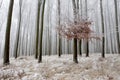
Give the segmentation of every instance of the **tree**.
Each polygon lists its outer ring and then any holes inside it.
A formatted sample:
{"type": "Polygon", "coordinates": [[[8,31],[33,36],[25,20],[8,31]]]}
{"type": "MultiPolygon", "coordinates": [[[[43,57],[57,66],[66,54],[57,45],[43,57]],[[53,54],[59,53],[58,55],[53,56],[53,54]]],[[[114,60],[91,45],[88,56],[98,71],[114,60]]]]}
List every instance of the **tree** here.
{"type": "Polygon", "coordinates": [[[38,63],[41,63],[42,61],[42,45],[43,39],[42,41],[43,36],[43,32],[44,20],[44,16],[45,4],[46,0],[43,0],[42,8],[41,19],[41,28],[40,41],[40,52],[38,60],[38,63]]]}
{"type": "MultiPolygon", "coordinates": [[[[86,57],[89,57],[89,43],[87,39],[86,46],[86,57]]],[[[86,20],[88,16],[87,13],[88,15],[87,10],[87,0],[85,0],[86,10],[86,20]]]]}
{"type": "MultiPolygon", "coordinates": [[[[78,63],[77,56],[77,40],[78,39],[74,38],[74,46],[72,47],[74,47],[73,60],[75,63],[78,63]]],[[[74,15],[74,22],[76,25],[77,21],[77,10],[75,0],[72,0],[73,5],[73,9],[74,13],[73,11],[74,15]]]]}
{"type": "Polygon", "coordinates": [[[8,13],[7,24],[5,36],[5,44],[4,53],[4,57],[3,64],[5,65],[9,65],[10,61],[9,60],[9,55],[10,51],[9,53],[10,47],[10,34],[11,26],[12,18],[12,14],[13,10],[14,0],[10,0],[9,8],[8,13]]]}
{"type": "MultiPolygon", "coordinates": [[[[90,27],[90,26],[92,22],[91,21],[81,20],[81,21],[76,23],[74,22],[70,22],[66,25],[61,25],[61,27],[58,27],[59,35],[61,35],[63,37],[67,38],[69,40],[71,39],[82,40],[80,39],[87,40],[91,39],[89,40],[94,39],[98,39],[99,41],[100,38],[92,34],[93,32],[90,27]]],[[[76,50],[75,53],[76,51],[76,54],[74,54],[73,55],[73,60],[76,64],[78,62],[74,61],[78,58],[76,56],[77,54],[76,50]]],[[[73,47],[76,47],[77,45],[76,46],[77,42],[78,41],[75,42],[73,47]]],[[[76,48],[73,49],[77,50],[76,49],[76,48]]]]}
{"type": "Polygon", "coordinates": [[[16,59],[18,56],[18,48],[19,44],[20,32],[21,23],[22,11],[22,7],[21,9],[22,5],[22,0],[19,0],[19,23],[17,32],[16,41],[15,51],[14,56],[16,59]]]}
{"type": "Polygon", "coordinates": [[[118,52],[120,55],[120,42],[119,33],[119,29],[118,31],[119,27],[118,29],[119,24],[118,15],[118,9],[117,4],[117,0],[114,0],[115,8],[115,16],[116,28],[116,34],[117,40],[118,52]]]}
{"type": "MultiPolygon", "coordinates": [[[[104,18],[103,14],[104,16],[103,11],[102,0],[100,0],[100,5],[101,13],[101,17],[102,29],[102,34],[104,35],[104,18]]],[[[102,56],[104,59],[105,55],[105,38],[103,35],[102,40],[102,56]]]]}
{"type": "MultiPolygon", "coordinates": [[[[58,0],[58,25],[59,27],[61,22],[60,19],[61,11],[60,4],[60,0],[58,0]]],[[[58,56],[61,57],[61,39],[59,35],[58,46],[58,56]]]]}
{"type": "MultiPolygon", "coordinates": [[[[74,22],[71,22],[71,21],[66,25],[61,25],[61,27],[58,27],[59,35],[60,35],[68,39],[74,39],[73,42],[74,40],[73,44],[74,42],[73,46],[74,50],[73,57],[73,61],[76,63],[78,63],[77,56],[77,38],[79,40],[83,39],[87,40],[92,38],[97,39],[98,39],[100,38],[90,34],[93,32],[90,28],[90,26],[92,22],[87,20],[88,19],[81,19],[79,22],[78,16],[77,5],[75,1],[76,0],[72,0],[73,6],[74,20],[74,22]]],[[[90,54],[86,55],[89,56],[89,55],[90,54]]]]}
{"type": "Polygon", "coordinates": [[[37,18],[37,22],[36,35],[36,50],[35,57],[37,60],[38,56],[38,50],[39,38],[39,27],[40,15],[40,8],[41,4],[40,0],[38,0],[38,7],[37,18]]]}
{"type": "MultiPolygon", "coordinates": [[[[81,57],[82,55],[82,40],[80,40],[79,43],[79,53],[81,57]]],[[[81,13],[81,20],[82,18],[82,0],[80,0],[81,13]]]]}
{"type": "Polygon", "coordinates": [[[51,44],[52,46],[51,41],[51,29],[50,31],[51,27],[51,21],[50,23],[51,19],[51,7],[50,9],[51,5],[50,7],[50,2],[49,0],[48,1],[49,4],[47,5],[48,7],[47,11],[49,12],[47,16],[48,20],[47,18],[48,24],[48,54],[50,57],[51,53],[51,44]]]}

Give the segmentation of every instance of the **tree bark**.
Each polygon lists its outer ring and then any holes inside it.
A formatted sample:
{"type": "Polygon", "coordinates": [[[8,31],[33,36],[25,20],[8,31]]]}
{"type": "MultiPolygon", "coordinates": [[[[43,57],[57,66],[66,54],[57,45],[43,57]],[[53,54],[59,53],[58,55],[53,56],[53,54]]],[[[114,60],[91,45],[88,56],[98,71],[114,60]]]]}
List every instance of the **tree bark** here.
{"type": "MultiPolygon", "coordinates": [[[[82,40],[80,40],[79,43],[79,55],[82,56],[82,40]]],[[[80,17],[81,15],[80,19],[82,19],[82,6],[83,8],[82,4],[82,0],[80,0],[80,3],[81,13],[80,17]]]]}
{"type": "Polygon", "coordinates": [[[21,11],[22,4],[22,0],[19,0],[19,21],[18,30],[16,38],[17,39],[16,42],[15,50],[14,57],[17,58],[18,56],[18,48],[19,44],[20,32],[21,22],[22,10],[21,11]]]}
{"type": "Polygon", "coordinates": [[[38,7],[37,18],[37,22],[36,35],[36,48],[35,59],[39,58],[38,57],[38,54],[39,50],[38,52],[39,45],[38,47],[39,43],[39,27],[40,15],[40,7],[41,3],[40,5],[40,0],[38,0],[38,7]]]}
{"type": "Polygon", "coordinates": [[[10,47],[10,34],[11,26],[12,18],[12,14],[13,10],[14,0],[10,0],[9,8],[8,15],[7,24],[5,36],[5,44],[4,55],[3,64],[5,65],[9,65],[10,61],[9,59],[9,55],[10,51],[9,53],[10,47]]]}
{"type": "Polygon", "coordinates": [[[116,34],[117,40],[118,52],[120,55],[120,41],[119,34],[119,30],[118,26],[119,26],[118,13],[117,0],[114,0],[115,8],[115,15],[116,27],[116,34]]]}
{"type": "Polygon", "coordinates": [[[42,61],[42,46],[43,38],[42,40],[43,36],[43,32],[44,22],[44,16],[45,4],[46,0],[43,0],[42,12],[41,17],[41,28],[40,41],[40,52],[38,62],[39,63],[43,62],[42,61]]]}
{"type": "MultiPolygon", "coordinates": [[[[86,46],[86,57],[89,57],[89,41],[87,39],[86,46]]],[[[88,16],[87,7],[87,0],[85,0],[85,4],[86,8],[85,6],[86,10],[86,21],[88,16]]]]}
{"type": "Polygon", "coordinates": [[[103,12],[102,1],[103,0],[100,0],[100,5],[101,13],[101,17],[102,29],[102,35],[103,33],[102,42],[102,56],[104,59],[105,55],[105,43],[104,30],[104,18],[103,14],[104,16],[103,12]]]}
{"type": "MultiPolygon", "coordinates": [[[[58,0],[58,25],[59,27],[61,22],[60,21],[61,10],[60,5],[60,0],[58,0]]],[[[58,36],[59,40],[58,41],[58,57],[61,57],[61,40],[60,36],[58,36]]]]}
{"type": "MultiPolygon", "coordinates": [[[[73,60],[75,63],[78,63],[77,56],[77,39],[75,37],[73,41],[74,41],[74,46],[72,47],[74,47],[73,60]]],[[[73,5],[74,17],[74,22],[76,25],[77,21],[77,9],[76,5],[75,0],[72,0],[73,5]]]]}

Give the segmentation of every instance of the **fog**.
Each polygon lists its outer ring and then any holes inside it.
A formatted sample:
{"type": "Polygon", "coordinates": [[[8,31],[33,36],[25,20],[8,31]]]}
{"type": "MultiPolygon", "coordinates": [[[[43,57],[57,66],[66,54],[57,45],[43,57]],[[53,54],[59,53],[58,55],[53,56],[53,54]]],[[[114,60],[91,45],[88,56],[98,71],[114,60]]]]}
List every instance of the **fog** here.
{"type": "MultiPolygon", "coordinates": [[[[105,29],[105,34],[102,34],[101,20],[100,11],[100,1],[98,0],[88,0],[88,4],[87,8],[88,14],[88,19],[92,21],[92,25],[91,27],[93,31],[94,31],[96,35],[101,36],[99,37],[105,36],[105,52],[108,53],[118,53],[117,40],[116,35],[117,29],[116,31],[115,21],[115,17],[114,0],[103,0],[103,6],[105,29]]],[[[37,16],[37,5],[38,1],[36,0],[22,0],[22,5],[21,9],[22,9],[21,23],[20,30],[19,50],[19,55],[34,55],[35,53],[36,40],[36,36],[37,16]]],[[[43,54],[49,54],[50,51],[51,53],[52,54],[57,54],[58,34],[56,28],[58,25],[58,10],[57,5],[58,7],[57,0],[46,0],[45,11],[44,27],[43,38],[43,45],[42,50],[43,48],[43,54]]],[[[5,34],[7,19],[8,10],[9,4],[9,0],[0,0],[0,56],[2,59],[4,48],[5,34]]],[[[14,3],[13,15],[12,20],[11,32],[10,49],[10,54],[13,58],[15,51],[16,38],[19,24],[19,0],[15,0],[14,3]]],[[[68,20],[73,20],[73,11],[72,0],[61,0],[61,14],[60,18],[61,20],[61,24],[63,24],[67,23],[68,20]]],[[[90,53],[101,53],[102,45],[102,41],[100,40],[94,40],[94,39],[89,41],[89,47],[90,53]]],[[[62,54],[67,54],[68,52],[73,53],[73,41],[71,40],[68,41],[67,39],[63,38],[62,39],[62,54]],[[69,47],[68,45],[69,43],[69,47]]],[[[82,17],[84,18],[86,13],[85,12],[85,2],[86,1],[82,0],[82,6],[83,4],[82,10],[80,7],[80,11],[82,11],[82,17]]],[[[118,33],[120,30],[120,1],[118,0],[118,8],[119,28],[118,33]]],[[[84,52],[86,51],[85,47],[86,47],[85,41],[83,39],[82,46],[82,51],[84,52]]]]}

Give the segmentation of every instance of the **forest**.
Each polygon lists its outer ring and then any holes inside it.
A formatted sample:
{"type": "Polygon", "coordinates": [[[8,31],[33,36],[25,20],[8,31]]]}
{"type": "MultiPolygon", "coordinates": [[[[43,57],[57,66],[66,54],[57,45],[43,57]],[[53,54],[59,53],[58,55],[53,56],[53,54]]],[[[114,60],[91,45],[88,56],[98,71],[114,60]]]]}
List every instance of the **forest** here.
{"type": "Polygon", "coordinates": [[[0,80],[120,80],[120,22],[120,0],[33,0],[35,1],[29,0],[0,0],[0,80]]]}

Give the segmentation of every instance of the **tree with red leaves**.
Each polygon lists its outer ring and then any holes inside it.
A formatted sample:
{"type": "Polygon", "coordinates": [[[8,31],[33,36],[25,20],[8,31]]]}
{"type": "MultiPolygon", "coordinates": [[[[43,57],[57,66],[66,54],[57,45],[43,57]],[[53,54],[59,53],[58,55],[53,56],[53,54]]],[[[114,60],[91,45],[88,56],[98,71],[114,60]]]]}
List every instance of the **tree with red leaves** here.
{"type": "Polygon", "coordinates": [[[59,33],[59,35],[68,39],[71,39],[75,38],[79,40],[83,39],[87,40],[92,39],[100,39],[100,38],[92,34],[93,33],[95,32],[90,28],[90,27],[92,23],[92,21],[82,20],[81,21],[76,23],[71,23],[70,21],[70,24],[64,25],[62,25],[59,27],[57,29],[59,33]]]}
{"type": "MultiPolygon", "coordinates": [[[[88,41],[90,39],[100,39],[100,38],[92,34],[93,33],[95,32],[89,27],[92,25],[92,21],[82,20],[78,22],[69,22],[69,23],[64,25],[60,25],[57,29],[59,33],[59,35],[68,39],[68,40],[72,39],[81,40],[83,39],[88,41]]],[[[78,63],[77,58],[75,55],[75,52],[73,56],[73,61],[76,63],[78,63]]],[[[76,48],[75,42],[74,44],[74,48],[76,48]]],[[[77,56],[77,51],[76,54],[77,56]]]]}

